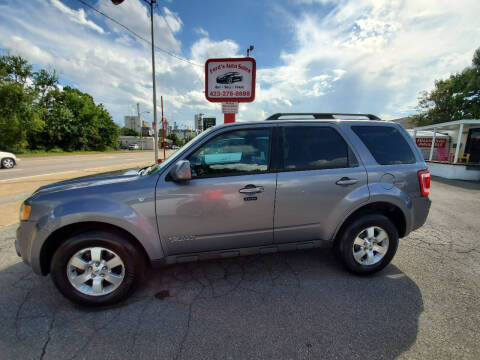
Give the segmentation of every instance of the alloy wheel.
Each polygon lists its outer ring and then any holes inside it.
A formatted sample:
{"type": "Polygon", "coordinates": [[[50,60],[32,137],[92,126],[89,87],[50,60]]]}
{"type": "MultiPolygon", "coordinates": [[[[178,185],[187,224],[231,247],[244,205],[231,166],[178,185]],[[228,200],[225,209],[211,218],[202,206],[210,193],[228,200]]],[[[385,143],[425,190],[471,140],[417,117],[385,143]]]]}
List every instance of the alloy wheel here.
{"type": "Polygon", "coordinates": [[[75,289],[84,294],[92,296],[99,296],[108,294],[114,291],[120,286],[124,279],[125,275],[125,266],[121,258],[114,251],[101,247],[90,247],[81,250],[74,254],[70,259],[67,265],[67,276],[70,283],[75,289]]]}
{"type": "Polygon", "coordinates": [[[356,236],[352,246],[353,256],[356,262],[362,265],[374,265],[381,261],[388,251],[389,241],[388,233],[380,227],[376,226],[371,226],[364,229],[356,236]]]}

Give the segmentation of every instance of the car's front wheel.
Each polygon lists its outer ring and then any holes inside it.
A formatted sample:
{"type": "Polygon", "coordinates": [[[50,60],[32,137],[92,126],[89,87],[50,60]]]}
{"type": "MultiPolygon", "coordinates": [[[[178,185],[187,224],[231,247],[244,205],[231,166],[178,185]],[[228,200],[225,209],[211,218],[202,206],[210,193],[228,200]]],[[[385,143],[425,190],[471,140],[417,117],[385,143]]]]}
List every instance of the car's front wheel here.
{"type": "Polygon", "coordinates": [[[57,288],[65,297],[78,304],[88,306],[102,306],[114,304],[128,297],[134,290],[136,284],[141,276],[144,269],[143,259],[135,247],[122,237],[116,234],[97,231],[90,231],[72,237],[64,242],[56,251],[51,262],[51,276],[57,288]]]}
{"type": "Polygon", "coordinates": [[[389,264],[395,255],[398,245],[398,232],[394,224],[385,216],[378,214],[369,214],[358,218],[348,225],[340,235],[338,240],[339,254],[344,264],[349,271],[359,274],[369,274],[379,271],[389,264]]]}
{"type": "Polygon", "coordinates": [[[15,165],[15,161],[11,158],[4,158],[1,160],[1,164],[3,168],[9,169],[14,167],[15,165]]]}

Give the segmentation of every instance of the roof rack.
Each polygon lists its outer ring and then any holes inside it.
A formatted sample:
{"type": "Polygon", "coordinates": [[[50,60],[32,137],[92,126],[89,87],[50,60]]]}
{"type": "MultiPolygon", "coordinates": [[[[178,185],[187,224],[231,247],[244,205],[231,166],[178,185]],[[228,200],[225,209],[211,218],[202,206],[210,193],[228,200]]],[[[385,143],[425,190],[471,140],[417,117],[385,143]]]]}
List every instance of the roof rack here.
{"type": "MultiPolygon", "coordinates": [[[[277,113],[268,117],[266,120],[278,120],[282,117],[287,116],[311,116],[315,119],[338,119],[334,116],[346,116],[365,117],[371,120],[381,120],[380,118],[374,115],[370,114],[364,114],[344,113],[277,113]]],[[[284,119],[287,120],[289,119],[284,119]]]]}

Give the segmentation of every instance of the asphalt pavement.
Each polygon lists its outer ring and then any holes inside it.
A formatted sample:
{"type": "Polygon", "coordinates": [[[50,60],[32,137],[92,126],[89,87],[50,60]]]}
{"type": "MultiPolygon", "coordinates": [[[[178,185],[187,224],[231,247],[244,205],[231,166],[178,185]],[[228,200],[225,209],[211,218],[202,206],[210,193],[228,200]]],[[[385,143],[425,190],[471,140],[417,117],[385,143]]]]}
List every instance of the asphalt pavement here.
{"type": "Polygon", "coordinates": [[[74,155],[44,156],[20,158],[19,165],[11,169],[0,169],[0,181],[25,178],[36,176],[64,173],[78,170],[93,169],[108,166],[125,165],[148,161],[154,162],[154,151],[125,151],[121,152],[96,154],[74,155]]]}
{"type": "Polygon", "coordinates": [[[228,259],[170,266],[149,273],[137,292],[127,301],[109,309],[93,310],[78,307],[65,300],[55,289],[49,277],[37,277],[16,255],[12,246],[15,235],[15,225],[0,229],[0,319],[0,358],[5,359],[245,359],[416,359],[480,359],[480,285],[480,251],[478,246],[480,198],[480,183],[474,183],[433,179],[432,184],[432,210],[425,226],[402,240],[393,263],[380,273],[369,277],[354,276],[345,271],[329,250],[315,250],[228,259]]]}

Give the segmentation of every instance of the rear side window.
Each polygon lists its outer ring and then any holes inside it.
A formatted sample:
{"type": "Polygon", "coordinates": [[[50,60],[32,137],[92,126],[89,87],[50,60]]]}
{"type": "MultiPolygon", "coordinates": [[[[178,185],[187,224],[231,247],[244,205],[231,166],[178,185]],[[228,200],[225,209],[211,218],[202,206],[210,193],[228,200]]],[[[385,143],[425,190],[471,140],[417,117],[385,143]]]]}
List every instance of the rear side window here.
{"type": "Polygon", "coordinates": [[[349,167],[349,150],[347,145],[338,132],[329,127],[314,127],[303,126],[299,127],[282,127],[283,139],[283,168],[286,170],[310,170],[321,169],[344,168],[349,167]]]}
{"type": "Polygon", "coordinates": [[[377,162],[382,165],[405,164],[415,163],[416,161],[415,157],[410,147],[404,137],[396,128],[387,126],[353,126],[352,129],[360,138],[369,150],[377,162]]]}

